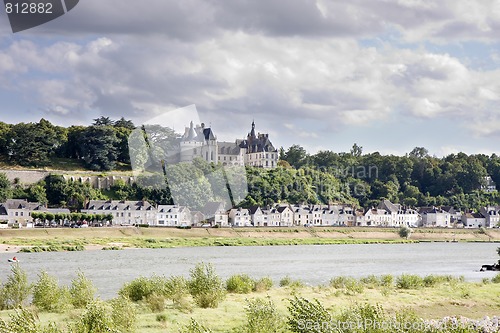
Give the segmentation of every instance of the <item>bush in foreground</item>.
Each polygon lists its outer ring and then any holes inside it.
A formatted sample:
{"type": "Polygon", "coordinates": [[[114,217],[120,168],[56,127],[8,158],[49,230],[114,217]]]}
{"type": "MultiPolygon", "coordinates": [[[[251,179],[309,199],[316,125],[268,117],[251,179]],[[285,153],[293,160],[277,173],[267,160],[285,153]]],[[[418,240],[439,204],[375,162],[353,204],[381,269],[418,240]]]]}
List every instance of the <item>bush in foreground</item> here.
{"type": "Polygon", "coordinates": [[[397,278],[396,283],[396,287],[399,289],[417,289],[421,288],[424,284],[423,280],[420,276],[416,275],[408,274],[403,274],[397,278]]]}
{"type": "Polygon", "coordinates": [[[330,325],[322,325],[322,323],[332,323],[332,315],[324,308],[318,300],[310,301],[304,298],[295,297],[294,299],[290,300],[290,304],[288,308],[290,314],[287,320],[287,326],[291,332],[300,333],[331,333],[335,332],[334,328],[330,325]]]}
{"type": "Polygon", "coordinates": [[[226,290],[231,293],[246,294],[250,293],[254,288],[256,283],[252,278],[245,274],[237,274],[239,275],[234,275],[229,278],[226,282],[226,290]]]}
{"type": "Polygon", "coordinates": [[[115,326],[109,310],[107,306],[103,302],[96,300],[87,303],[85,310],[77,322],[73,324],[72,333],[109,333],[111,332],[116,333],[120,332],[115,326]]]}
{"type": "Polygon", "coordinates": [[[247,322],[244,327],[244,332],[249,333],[278,333],[284,331],[284,323],[280,314],[272,301],[259,298],[251,300],[247,300],[247,306],[245,309],[247,318],[247,322]]]}
{"type": "Polygon", "coordinates": [[[264,277],[256,281],[253,291],[260,292],[266,291],[270,290],[273,286],[273,280],[269,277],[264,277]]]}
{"type": "Polygon", "coordinates": [[[40,271],[37,282],[33,286],[33,297],[32,302],[39,310],[51,312],[58,312],[63,310],[64,306],[68,304],[69,294],[68,289],[59,287],[57,279],[44,271],[40,271]]]}
{"type": "Polygon", "coordinates": [[[135,327],[137,319],[137,313],[133,303],[127,298],[123,297],[119,297],[110,301],[111,309],[111,318],[114,325],[120,332],[126,333],[130,333],[135,332],[135,327]]]}
{"type": "Polygon", "coordinates": [[[202,262],[196,265],[190,272],[190,279],[188,283],[190,292],[196,304],[202,308],[216,308],[226,295],[224,286],[222,280],[216,273],[212,264],[206,264],[202,262]]]}
{"type": "Polygon", "coordinates": [[[0,289],[0,307],[3,309],[9,309],[16,308],[20,306],[25,305],[30,295],[31,290],[31,286],[28,282],[28,278],[26,272],[22,270],[18,264],[11,265],[11,274],[7,277],[7,281],[5,283],[0,289]]]}
{"type": "Polygon", "coordinates": [[[125,285],[120,289],[119,294],[130,299],[131,301],[136,302],[146,299],[154,294],[161,296],[166,297],[167,292],[166,288],[167,284],[167,279],[159,276],[154,275],[151,277],[140,277],[133,280],[125,285]]]}
{"type": "Polygon", "coordinates": [[[190,324],[185,325],[180,331],[180,333],[212,333],[212,330],[211,330],[198,322],[194,319],[192,317],[189,323],[190,324]]]}
{"type": "Polygon", "coordinates": [[[79,271],[76,278],[72,280],[70,289],[69,289],[71,304],[76,308],[84,308],[93,301],[97,290],[94,286],[91,280],[87,278],[83,272],[79,271]]]}

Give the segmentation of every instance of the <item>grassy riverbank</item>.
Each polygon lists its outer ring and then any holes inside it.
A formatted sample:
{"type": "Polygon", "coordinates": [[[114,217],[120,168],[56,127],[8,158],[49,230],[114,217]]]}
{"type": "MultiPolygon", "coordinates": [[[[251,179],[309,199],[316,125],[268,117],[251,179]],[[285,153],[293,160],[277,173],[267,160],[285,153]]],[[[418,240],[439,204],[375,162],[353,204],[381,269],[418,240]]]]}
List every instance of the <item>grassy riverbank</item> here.
{"type": "Polygon", "coordinates": [[[21,250],[26,252],[87,250],[99,249],[146,248],[194,247],[195,246],[243,246],[348,244],[398,243],[409,242],[500,242],[500,233],[497,229],[485,230],[415,229],[408,240],[400,238],[396,228],[302,228],[195,228],[191,229],[159,228],[88,228],[82,229],[60,228],[13,230],[0,230],[0,251],[17,252],[21,250]]]}
{"type": "MultiPolygon", "coordinates": [[[[284,278],[279,282],[274,280],[274,286],[258,291],[251,291],[241,294],[228,292],[215,308],[200,308],[188,292],[183,290],[182,302],[176,305],[168,300],[170,296],[163,298],[159,294],[131,303],[137,318],[133,332],[150,333],[159,333],[178,332],[193,319],[209,328],[214,332],[245,332],[240,329],[246,325],[248,316],[248,301],[258,299],[272,303],[277,316],[283,320],[285,327],[280,332],[292,332],[286,328],[285,321],[292,315],[289,310],[291,302],[296,297],[313,301],[317,300],[328,313],[335,318],[360,306],[370,305],[372,310],[379,309],[387,319],[403,312],[424,320],[439,319],[449,316],[462,316],[473,319],[481,319],[487,316],[492,317],[500,313],[500,276],[493,280],[485,279],[480,283],[465,282],[460,278],[448,276],[428,276],[422,279],[414,276],[395,276],[387,275],[382,277],[368,276],[359,280],[343,277],[333,278],[328,284],[314,287],[304,285],[299,281],[284,278]]],[[[61,329],[76,322],[89,310],[75,309],[69,304],[55,314],[38,309],[33,305],[27,308],[37,314],[42,326],[54,323],[61,329]]],[[[12,310],[0,311],[0,318],[6,320],[15,312],[12,310]]],[[[169,279],[156,277],[156,286],[169,279]]],[[[145,287],[136,290],[135,294],[147,292],[145,287]]],[[[310,312],[311,320],[319,320],[310,312]]],[[[147,280],[142,280],[141,285],[148,285],[147,280]]],[[[220,284],[226,286],[226,281],[220,284]]]]}

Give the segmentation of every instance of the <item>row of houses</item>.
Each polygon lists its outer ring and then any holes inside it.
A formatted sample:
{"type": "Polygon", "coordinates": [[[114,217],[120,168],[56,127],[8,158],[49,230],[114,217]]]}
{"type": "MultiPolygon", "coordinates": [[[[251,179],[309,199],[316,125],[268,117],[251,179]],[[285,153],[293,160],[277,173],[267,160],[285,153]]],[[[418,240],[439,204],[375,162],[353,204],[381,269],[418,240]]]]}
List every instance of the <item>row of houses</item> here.
{"type": "Polygon", "coordinates": [[[0,228],[15,227],[33,227],[33,220],[31,216],[32,212],[43,212],[55,214],[59,213],[66,214],[70,214],[70,210],[65,208],[49,208],[39,203],[31,202],[21,199],[9,199],[4,203],[0,203],[0,228]]]}
{"type": "MultiPolygon", "coordinates": [[[[91,214],[107,214],[113,216],[111,224],[116,225],[142,225],[171,227],[194,226],[247,227],[252,226],[261,227],[324,226],[357,226],[400,227],[404,226],[413,227],[456,227],[477,228],[481,227],[490,228],[498,226],[500,222],[500,206],[483,207],[478,213],[470,212],[462,213],[449,206],[439,207],[426,207],[412,208],[393,203],[388,200],[382,200],[378,206],[367,209],[357,209],[351,205],[341,204],[326,205],[286,204],[279,204],[264,207],[256,206],[248,208],[237,208],[227,209],[222,202],[209,202],[200,210],[193,211],[187,207],[175,205],[153,205],[146,201],[91,200],[81,212],[91,214]]],[[[38,203],[31,203],[26,201],[13,199],[0,204],[0,227],[18,226],[29,227],[33,225],[34,220],[30,217],[32,212],[70,213],[68,209],[58,209],[48,208],[38,203]]]]}

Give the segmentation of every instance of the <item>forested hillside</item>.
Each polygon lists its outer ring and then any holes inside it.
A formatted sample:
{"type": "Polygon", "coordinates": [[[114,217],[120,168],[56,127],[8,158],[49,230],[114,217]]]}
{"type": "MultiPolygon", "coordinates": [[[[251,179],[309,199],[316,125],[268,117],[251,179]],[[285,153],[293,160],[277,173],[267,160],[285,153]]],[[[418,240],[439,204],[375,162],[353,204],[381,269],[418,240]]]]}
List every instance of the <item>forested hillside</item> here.
{"type": "MultiPolygon", "coordinates": [[[[271,170],[247,167],[249,194],[241,204],[242,206],[271,204],[279,202],[300,203],[311,203],[346,202],[365,207],[376,205],[383,198],[410,206],[450,205],[463,209],[473,209],[489,204],[500,204],[498,192],[486,193],[480,189],[489,174],[495,182],[500,183],[500,158],[494,154],[490,156],[481,154],[469,155],[462,153],[449,155],[441,158],[430,156],[425,148],[417,147],[405,156],[382,155],[376,152],[364,154],[361,147],[355,144],[350,152],[321,151],[315,154],[309,154],[299,145],[293,145],[287,149],[281,148],[279,167],[271,170]]],[[[96,118],[91,126],[72,126],[68,128],[56,126],[45,120],[35,123],[9,125],[0,122],[0,158],[7,167],[15,165],[29,167],[52,166],[62,160],[73,163],[82,169],[102,171],[109,171],[117,168],[130,169],[128,137],[135,127],[131,121],[124,119],[114,121],[106,117],[96,118]]],[[[61,176],[50,176],[39,183],[28,186],[18,183],[13,185],[0,175],[0,201],[10,197],[23,198],[46,203],[52,206],[68,206],[75,209],[81,208],[86,199],[144,199],[159,203],[171,203],[171,195],[164,179],[153,179],[162,175],[138,177],[135,185],[118,183],[108,191],[95,190],[84,184],[67,182],[61,176]]],[[[224,181],[211,179],[209,175],[222,166],[212,165],[200,160],[191,165],[182,164],[169,166],[178,177],[187,179],[183,184],[190,187],[182,200],[202,204],[210,183],[224,181]],[[197,174],[196,181],[191,178],[197,174]]],[[[157,126],[154,133],[170,139],[176,134],[170,129],[157,126]]]]}

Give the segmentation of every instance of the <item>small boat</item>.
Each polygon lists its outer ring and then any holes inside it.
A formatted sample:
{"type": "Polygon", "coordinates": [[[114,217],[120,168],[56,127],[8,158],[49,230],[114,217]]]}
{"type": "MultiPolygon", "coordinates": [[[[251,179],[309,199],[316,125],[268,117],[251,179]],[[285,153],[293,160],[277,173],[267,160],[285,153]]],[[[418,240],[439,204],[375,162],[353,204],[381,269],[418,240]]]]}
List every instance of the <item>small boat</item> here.
{"type": "Polygon", "coordinates": [[[14,263],[18,263],[19,261],[19,259],[15,258],[10,258],[9,257],[8,262],[14,263]]]}
{"type": "Polygon", "coordinates": [[[495,264],[491,265],[482,265],[481,270],[480,268],[481,273],[483,271],[500,271],[500,264],[495,264]]]}

